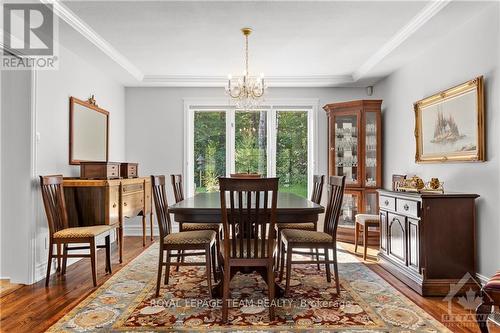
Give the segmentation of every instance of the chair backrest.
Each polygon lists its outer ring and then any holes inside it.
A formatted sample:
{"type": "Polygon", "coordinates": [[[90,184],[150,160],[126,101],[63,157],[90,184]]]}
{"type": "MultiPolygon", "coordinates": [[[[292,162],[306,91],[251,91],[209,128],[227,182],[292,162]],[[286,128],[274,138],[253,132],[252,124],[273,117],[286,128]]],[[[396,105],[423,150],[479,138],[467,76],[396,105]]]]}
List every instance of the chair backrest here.
{"type": "Polygon", "coordinates": [[[317,204],[320,204],[321,202],[324,184],[324,180],[325,176],[323,175],[314,175],[313,180],[313,189],[311,197],[311,201],[317,204]]]}
{"type": "Polygon", "coordinates": [[[165,175],[160,175],[156,176],[152,175],[151,177],[152,185],[153,198],[155,203],[156,213],[160,233],[160,237],[161,241],[169,234],[171,233],[171,223],[170,216],[168,210],[168,204],[166,192],[165,187],[165,175]]]}
{"type": "Polygon", "coordinates": [[[50,237],[56,232],[69,227],[63,188],[63,175],[50,175],[48,176],[40,176],[40,183],[43,201],[48,222],[50,237]]]}
{"type": "Polygon", "coordinates": [[[237,179],[220,177],[219,182],[224,241],[224,248],[225,258],[244,259],[272,259],[274,248],[276,215],[278,188],[278,178],[237,179]]]}
{"type": "Polygon", "coordinates": [[[182,175],[180,174],[173,174],[169,177],[171,177],[171,181],[173,189],[175,199],[176,203],[180,202],[180,201],[184,200],[184,195],[182,179],[182,175]]]}
{"type": "Polygon", "coordinates": [[[231,178],[248,179],[260,178],[262,177],[261,174],[253,173],[233,173],[235,174],[230,174],[231,178]]]}
{"type": "Polygon", "coordinates": [[[335,242],[336,237],[338,222],[342,205],[345,183],[345,176],[330,176],[328,184],[329,192],[327,207],[325,215],[324,228],[324,232],[330,234],[335,242]]]}
{"type": "Polygon", "coordinates": [[[392,190],[395,191],[400,191],[399,188],[399,187],[404,180],[405,180],[407,176],[405,175],[393,174],[392,177],[392,190]]]}

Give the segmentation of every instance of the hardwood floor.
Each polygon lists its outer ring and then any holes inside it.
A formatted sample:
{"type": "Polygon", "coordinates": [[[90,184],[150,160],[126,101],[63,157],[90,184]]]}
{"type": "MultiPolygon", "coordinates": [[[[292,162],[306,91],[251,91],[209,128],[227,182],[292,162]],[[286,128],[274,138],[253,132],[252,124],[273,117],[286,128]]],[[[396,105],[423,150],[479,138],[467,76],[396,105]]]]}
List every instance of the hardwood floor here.
{"type": "MultiPolygon", "coordinates": [[[[92,283],[90,259],[85,258],[68,267],[65,277],[53,274],[50,280],[49,288],[45,288],[44,279],[32,285],[24,286],[0,299],[0,332],[28,332],[32,333],[43,332],[84,299],[95,290],[92,283]]],[[[142,247],[142,237],[124,237],[124,250],[123,263],[119,265],[119,252],[116,243],[112,243],[112,269],[114,274],[145,250],[152,242],[146,241],[146,247],[142,247]]],[[[99,249],[97,260],[97,277],[98,287],[112,276],[105,274],[105,254],[104,249],[99,249]]]]}
{"type": "MultiPolygon", "coordinates": [[[[28,332],[32,333],[43,332],[95,290],[92,286],[89,259],[86,258],[69,267],[65,278],[54,275],[52,276],[49,289],[44,287],[44,280],[30,286],[24,286],[5,296],[0,299],[0,332],[28,332]]],[[[376,249],[368,249],[369,259],[365,264],[393,286],[439,321],[448,313],[448,303],[442,301],[441,297],[424,298],[415,293],[376,264],[376,249]]],[[[143,249],[141,237],[125,237],[124,256],[123,264],[118,264],[118,251],[116,244],[112,244],[112,253],[113,273],[115,273],[150,246],[150,241],[143,249]]],[[[98,250],[98,286],[102,285],[111,276],[104,273],[105,261],[104,250],[98,250]]],[[[471,324],[462,323],[449,326],[451,331],[462,333],[479,332],[475,323],[471,324]]],[[[452,313],[461,314],[468,314],[458,303],[452,303],[452,313]]],[[[490,325],[490,333],[500,333],[500,328],[490,325]]],[[[348,251],[353,253],[353,246],[346,244],[341,245],[348,251]]],[[[362,260],[360,252],[357,256],[362,260]]]]}

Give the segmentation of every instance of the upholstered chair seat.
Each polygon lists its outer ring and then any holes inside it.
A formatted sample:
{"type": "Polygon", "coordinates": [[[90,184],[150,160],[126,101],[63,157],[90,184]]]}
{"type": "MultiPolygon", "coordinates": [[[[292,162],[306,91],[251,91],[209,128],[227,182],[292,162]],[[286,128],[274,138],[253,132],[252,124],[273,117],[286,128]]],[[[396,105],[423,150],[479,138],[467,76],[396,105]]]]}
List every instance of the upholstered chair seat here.
{"type": "Polygon", "coordinates": [[[164,239],[164,244],[209,244],[216,239],[216,232],[211,230],[200,230],[198,231],[185,231],[177,233],[168,234],[164,239]]]}
{"type": "Polygon", "coordinates": [[[379,215],[369,214],[357,214],[355,217],[356,224],[357,223],[365,226],[366,222],[371,223],[378,223],[380,222],[380,218],[379,215]]]}
{"type": "Polygon", "coordinates": [[[81,238],[94,237],[102,234],[113,229],[114,227],[107,225],[100,225],[98,226],[94,226],[78,227],[68,228],[58,231],[54,233],[53,238],[57,239],[72,238],[81,238]]]}
{"type": "Polygon", "coordinates": [[[329,233],[321,232],[304,230],[290,229],[286,229],[282,231],[282,238],[285,242],[290,243],[302,243],[306,242],[321,243],[325,242],[327,243],[332,242],[332,237],[329,233]]]}
{"type": "Polygon", "coordinates": [[[184,223],[183,226],[183,231],[187,231],[206,230],[212,230],[218,232],[221,228],[221,224],[217,223],[184,223]]]}
{"type": "Polygon", "coordinates": [[[279,230],[287,229],[291,229],[308,230],[316,230],[316,225],[313,223],[280,223],[276,225],[279,230]]]}

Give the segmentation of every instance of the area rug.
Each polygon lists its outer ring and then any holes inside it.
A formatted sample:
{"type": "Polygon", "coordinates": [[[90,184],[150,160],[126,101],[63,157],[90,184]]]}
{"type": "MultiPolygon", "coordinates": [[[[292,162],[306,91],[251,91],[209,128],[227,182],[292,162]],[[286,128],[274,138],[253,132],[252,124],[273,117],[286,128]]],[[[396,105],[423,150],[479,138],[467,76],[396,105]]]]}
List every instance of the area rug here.
{"type": "Polygon", "coordinates": [[[92,294],[50,328],[47,332],[151,332],[160,331],[183,332],[265,332],[269,331],[288,332],[449,332],[449,330],[404,296],[351,255],[339,250],[339,267],[341,294],[337,295],[334,281],[327,283],[324,270],[318,271],[315,265],[296,265],[292,272],[290,296],[273,301],[276,308],[276,320],[269,323],[268,310],[269,301],[266,297],[267,286],[258,274],[237,274],[231,282],[231,298],[229,314],[230,325],[221,324],[221,301],[209,298],[204,268],[200,267],[182,267],[178,273],[172,269],[169,285],[162,285],[159,299],[154,297],[156,280],[158,249],[157,245],[153,245],[102,285],[92,294]]]}

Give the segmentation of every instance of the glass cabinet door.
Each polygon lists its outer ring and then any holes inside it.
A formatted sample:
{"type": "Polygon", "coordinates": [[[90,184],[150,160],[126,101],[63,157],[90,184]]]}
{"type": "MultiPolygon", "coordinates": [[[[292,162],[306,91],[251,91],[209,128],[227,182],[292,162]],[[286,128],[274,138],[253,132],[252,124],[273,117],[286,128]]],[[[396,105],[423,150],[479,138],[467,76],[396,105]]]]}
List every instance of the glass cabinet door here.
{"type": "Polygon", "coordinates": [[[339,176],[346,176],[346,184],[355,185],[360,185],[360,174],[358,165],[359,149],[359,116],[356,114],[350,114],[346,115],[335,115],[334,118],[335,147],[334,162],[335,174],[339,176]]]}
{"type": "Polygon", "coordinates": [[[379,177],[378,166],[378,137],[378,116],[376,112],[365,112],[365,145],[364,149],[365,153],[364,182],[366,187],[375,187],[379,186],[380,181],[379,177]]]}
{"type": "Polygon", "coordinates": [[[355,218],[356,214],[360,213],[362,195],[362,191],[353,191],[345,190],[343,201],[340,214],[339,221],[339,227],[354,227],[355,223],[355,218]]]}

